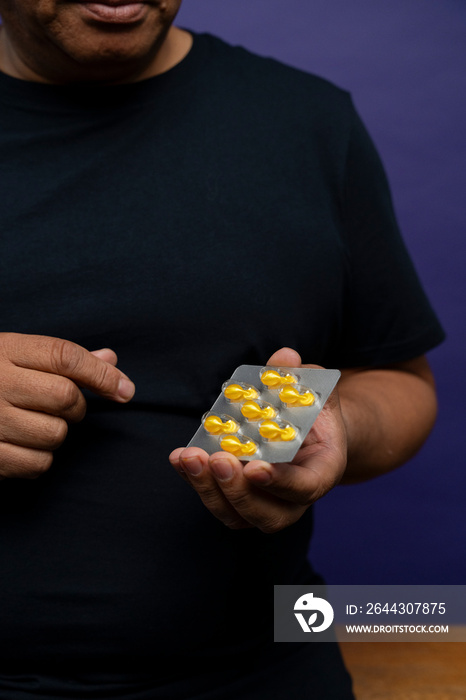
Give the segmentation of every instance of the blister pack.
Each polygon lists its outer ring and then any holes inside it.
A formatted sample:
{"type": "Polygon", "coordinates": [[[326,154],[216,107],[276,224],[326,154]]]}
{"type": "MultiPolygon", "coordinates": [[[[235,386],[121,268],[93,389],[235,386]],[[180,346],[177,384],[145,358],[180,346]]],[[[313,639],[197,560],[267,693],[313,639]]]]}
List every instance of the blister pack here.
{"type": "Polygon", "coordinates": [[[223,385],[221,393],[209,411],[203,415],[201,425],[187,446],[201,447],[209,454],[222,450],[230,453],[242,460],[262,459],[269,462],[287,462],[292,460],[341,376],[339,370],[241,365],[223,385]]]}

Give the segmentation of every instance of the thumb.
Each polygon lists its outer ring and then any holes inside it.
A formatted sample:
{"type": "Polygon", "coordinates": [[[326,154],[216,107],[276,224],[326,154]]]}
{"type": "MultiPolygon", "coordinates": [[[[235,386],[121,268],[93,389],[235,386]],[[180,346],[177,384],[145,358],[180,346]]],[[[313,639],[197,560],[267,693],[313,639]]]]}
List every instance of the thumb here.
{"type": "Polygon", "coordinates": [[[281,366],[285,367],[296,368],[301,366],[301,357],[298,352],[291,348],[283,347],[277,351],[271,356],[267,362],[267,366],[268,365],[280,367],[281,366]]]}

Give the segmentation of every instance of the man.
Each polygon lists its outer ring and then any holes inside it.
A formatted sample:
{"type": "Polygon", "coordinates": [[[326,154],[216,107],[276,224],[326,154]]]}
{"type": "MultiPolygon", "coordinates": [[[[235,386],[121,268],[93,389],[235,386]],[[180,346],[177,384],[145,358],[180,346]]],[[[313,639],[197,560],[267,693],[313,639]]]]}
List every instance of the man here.
{"type": "Polygon", "coordinates": [[[205,697],[351,697],[350,684],[334,645],[273,645],[269,604],[273,584],[319,581],[305,559],[312,527],[312,503],[339,482],[362,481],[397,467],[416,452],[430,431],[436,412],[434,382],[424,354],[444,336],[420,287],[397,230],[381,165],[346,93],[315,78],[172,26],[180,0],[82,2],[54,0],[1,0],[0,69],[2,192],[2,308],[0,417],[1,551],[3,565],[0,685],[2,698],[45,697],[205,697]],[[223,382],[241,362],[299,367],[301,358],[308,362],[343,368],[341,381],[292,464],[271,465],[257,460],[244,465],[231,455],[173,447],[187,442],[223,382]],[[173,466],[192,489],[166,467],[168,453],[173,466]]]}

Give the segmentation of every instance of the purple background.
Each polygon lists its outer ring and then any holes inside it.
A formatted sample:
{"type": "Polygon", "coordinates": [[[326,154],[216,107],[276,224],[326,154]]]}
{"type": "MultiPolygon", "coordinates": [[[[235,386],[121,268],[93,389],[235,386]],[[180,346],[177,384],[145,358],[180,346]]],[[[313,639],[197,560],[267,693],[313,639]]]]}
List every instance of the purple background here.
{"type": "Polygon", "coordinates": [[[217,0],[185,0],[176,24],[199,31],[209,31],[229,41],[323,76],[352,92],[355,102],[380,151],[390,178],[400,225],[426,289],[448,333],[448,341],[428,355],[437,378],[441,410],[434,433],[417,457],[400,470],[357,486],[338,487],[316,505],[316,527],[311,549],[312,564],[332,583],[372,584],[411,583],[466,583],[466,482],[464,453],[466,377],[462,356],[465,344],[464,309],[465,292],[464,253],[466,243],[460,239],[465,220],[466,122],[466,3],[462,0],[288,0],[238,0],[222,3],[217,0]]]}

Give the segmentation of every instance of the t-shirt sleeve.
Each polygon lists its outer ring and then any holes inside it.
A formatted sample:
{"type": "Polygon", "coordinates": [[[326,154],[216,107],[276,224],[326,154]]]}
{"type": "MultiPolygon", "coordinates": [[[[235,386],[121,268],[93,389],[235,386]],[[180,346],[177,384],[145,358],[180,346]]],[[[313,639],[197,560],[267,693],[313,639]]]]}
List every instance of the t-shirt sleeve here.
{"type": "Polygon", "coordinates": [[[444,340],[444,331],[425,293],[400,233],[385,172],[379,156],[367,131],[356,112],[353,109],[345,172],[343,208],[348,256],[350,268],[348,297],[345,304],[344,339],[339,360],[342,366],[378,365],[410,359],[423,354],[444,340]]]}

